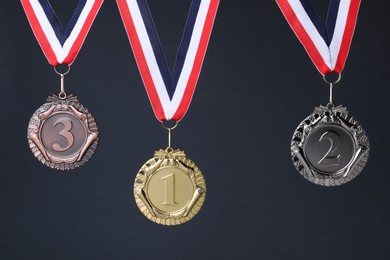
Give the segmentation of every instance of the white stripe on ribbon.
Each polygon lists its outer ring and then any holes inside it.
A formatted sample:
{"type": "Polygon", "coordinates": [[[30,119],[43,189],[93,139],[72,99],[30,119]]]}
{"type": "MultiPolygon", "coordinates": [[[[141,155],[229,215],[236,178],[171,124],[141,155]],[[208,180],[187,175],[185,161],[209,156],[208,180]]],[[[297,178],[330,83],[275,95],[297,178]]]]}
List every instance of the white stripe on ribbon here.
{"type": "Polygon", "coordinates": [[[78,37],[94,4],[94,0],[87,0],[85,5],[71,33],[62,46],[55,33],[51,24],[48,20],[46,15],[43,9],[38,0],[30,0],[30,3],[34,11],[42,29],[45,34],[50,45],[53,51],[56,56],[58,63],[62,63],[69,54],[71,49],[78,37]]]}
{"type": "Polygon", "coordinates": [[[338,58],[339,52],[341,48],[342,41],[346,26],[348,16],[351,2],[351,0],[341,0],[340,3],[339,10],[338,14],[334,31],[334,35],[331,43],[329,48],[330,52],[332,65],[331,69],[333,70],[336,65],[338,58]]]}
{"type": "Polygon", "coordinates": [[[132,17],[134,21],[134,25],[144,53],[145,58],[149,68],[151,75],[153,81],[167,120],[171,119],[177,111],[183,97],[193,67],[200,41],[209,8],[211,1],[209,0],[202,0],[199,9],[190,43],[183,67],[172,100],[170,100],[168,93],[155,57],[151,43],[144,24],[138,4],[136,0],[127,0],[127,4],[132,17]]]}

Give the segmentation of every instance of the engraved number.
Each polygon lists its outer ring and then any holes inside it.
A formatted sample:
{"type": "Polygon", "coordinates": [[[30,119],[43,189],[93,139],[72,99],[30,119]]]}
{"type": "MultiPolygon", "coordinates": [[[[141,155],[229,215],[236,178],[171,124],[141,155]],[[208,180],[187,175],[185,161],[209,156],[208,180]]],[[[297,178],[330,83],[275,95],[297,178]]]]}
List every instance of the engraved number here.
{"type": "Polygon", "coordinates": [[[319,166],[320,165],[339,165],[341,155],[339,154],[336,155],[335,152],[338,148],[339,147],[340,139],[337,133],[331,131],[327,131],[320,137],[319,141],[321,142],[325,139],[329,141],[330,143],[330,148],[322,158],[322,159],[318,161],[319,166]]]}
{"type": "Polygon", "coordinates": [[[68,150],[74,143],[74,138],[73,134],[69,131],[72,129],[72,123],[70,119],[65,118],[61,118],[56,121],[55,121],[53,126],[55,127],[56,125],[61,124],[64,126],[64,129],[59,132],[59,135],[63,136],[67,141],[67,145],[65,147],[61,147],[58,143],[54,143],[52,146],[52,147],[55,151],[62,152],[68,150]]]}
{"type": "Polygon", "coordinates": [[[175,178],[174,173],[171,174],[166,176],[161,179],[164,181],[165,190],[164,201],[162,204],[163,205],[172,205],[179,204],[175,202],[175,178]]]}

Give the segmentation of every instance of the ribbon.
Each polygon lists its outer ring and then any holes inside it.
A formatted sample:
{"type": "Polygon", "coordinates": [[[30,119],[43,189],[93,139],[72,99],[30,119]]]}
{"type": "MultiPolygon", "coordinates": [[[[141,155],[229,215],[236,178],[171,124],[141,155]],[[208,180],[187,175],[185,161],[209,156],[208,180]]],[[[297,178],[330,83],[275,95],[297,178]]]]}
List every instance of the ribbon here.
{"type": "Polygon", "coordinates": [[[154,23],[146,0],[117,0],[118,7],[133,50],[138,67],[156,117],[160,121],[171,120],[180,121],[183,117],[188,109],[193,95],[203,62],[210,37],[219,2],[219,0],[193,0],[190,9],[184,31],[182,41],[179,48],[172,74],[170,73],[154,23]]]}
{"type": "Polygon", "coordinates": [[[71,65],[75,59],[103,2],[103,0],[80,0],[74,13],[65,30],[64,29],[52,8],[48,0],[21,0],[21,2],[33,31],[46,57],[51,65],[55,66],[62,64],[71,65]]]}
{"type": "Polygon", "coordinates": [[[316,12],[310,0],[276,0],[276,1],[289,24],[303,45],[315,65],[321,74],[325,75],[331,72],[341,73],[345,64],[349,51],[356,24],[356,22],[361,0],[330,0],[326,24],[324,24],[316,12]]]}

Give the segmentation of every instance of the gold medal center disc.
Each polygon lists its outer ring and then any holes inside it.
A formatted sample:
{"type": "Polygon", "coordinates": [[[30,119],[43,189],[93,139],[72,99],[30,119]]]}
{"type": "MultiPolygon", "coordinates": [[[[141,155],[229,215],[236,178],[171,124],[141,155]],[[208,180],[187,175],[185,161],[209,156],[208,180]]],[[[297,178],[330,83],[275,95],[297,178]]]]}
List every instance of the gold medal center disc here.
{"type": "Polygon", "coordinates": [[[172,166],[165,166],[165,167],[158,169],[150,179],[147,185],[146,189],[150,202],[159,210],[166,212],[175,212],[183,210],[191,201],[192,197],[194,193],[194,187],[189,176],[182,169],[172,166]]]}

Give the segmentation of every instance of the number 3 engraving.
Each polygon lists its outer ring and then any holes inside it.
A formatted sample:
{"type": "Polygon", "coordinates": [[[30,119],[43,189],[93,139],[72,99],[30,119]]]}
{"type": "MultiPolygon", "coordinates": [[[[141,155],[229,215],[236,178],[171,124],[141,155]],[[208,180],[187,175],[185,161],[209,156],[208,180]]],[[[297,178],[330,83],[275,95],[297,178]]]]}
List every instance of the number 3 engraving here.
{"type": "Polygon", "coordinates": [[[339,154],[336,155],[335,152],[338,148],[339,147],[340,139],[337,133],[331,131],[327,131],[320,137],[319,142],[321,142],[325,139],[329,141],[330,143],[330,147],[329,149],[318,163],[320,165],[335,165],[335,166],[339,165],[341,155],[339,154]]]}
{"type": "Polygon", "coordinates": [[[65,147],[61,147],[58,143],[54,143],[52,146],[52,147],[55,151],[62,152],[68,150],[74,143],[74,137],[72,133],[70,131],[72,128],[72,123],[70,119],[66,118],[61,118],[54,122],[53,126],[55,127],[56,125],[61,124],[64,126],[64,129],[59,132],[59,135],[64,137],[67,141],[67,145],[65,147]]]}

